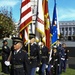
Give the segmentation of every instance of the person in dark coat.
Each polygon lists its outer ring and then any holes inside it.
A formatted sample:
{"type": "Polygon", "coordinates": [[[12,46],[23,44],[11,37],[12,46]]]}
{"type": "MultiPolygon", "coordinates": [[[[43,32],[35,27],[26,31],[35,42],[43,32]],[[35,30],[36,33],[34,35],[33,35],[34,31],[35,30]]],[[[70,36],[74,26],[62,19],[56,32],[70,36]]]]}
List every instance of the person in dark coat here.
{"type": "Polygon", "coordinates": [[[14,37],[13,39],[12,37],[13,43],[13,48],[12,53],[10,59],[11,68],[10,75],[26,75],[26,63],[29,63],[27,52],[23,49],[23,43],[22,39],[18,38],[19,37],[14,37]]]}
{"type": "Polygon", "coordinates": [[[8,58],[10,52],[10,48],[7,46],[8,44],[7,40],[3,40],[2,53],[2,72],[3,72],[7,74],[9,74],[9,66],[6,66],[4,63],[8,58]]]}
{"type": "Polygon", "coordinates": [[[30,65],[31,69],[30,72],[31,70],[30,75],[35,75],[37,66],[39,66],[40,62],[40,49],[38,45],[35,40],[35,34],[29,34],[29,37],[30,41],[25,47],[26,51],[27,50],[29,57],[30,61],[30,65]]]}
{"type": "Polygon", "coordinates": [[[59,56],[59,64],[58,73],[61,74],[61,63],[62,51],[61,52],[62,46],[60,45],[62,45],[60,41],[60,39],[57,39],[56,45],[57,47],[57,52],[59,56]]]}
{"type": "Polygon", "coordinates": [[[57,51],[57,46],[53,46],[52,50],[52,54],[51,65],[51,75],[59,75],[58,71],[59,69],[58,70],[59,66],[59,55],[57,51]]]}
{"type": "Polygon", "coordinates": [[[63,68],[63,72],[67,71],[66,70],[66,67],[68,59],[68,56],[69,50],[66,49],[66,44],[64,43],[63,42],[62,47],[64,51],[64,57],[63,66],[62,70],[63,68]]]}
{"type": "Polygon", "coordinates": [[[41,42],[41,46],[40,44],[41,48],[40,46],[41,50],[41,64],[40,68],[39,72],[40,70],[39,75],[45,75],[46,66],[48,65],[49,58],[49,54],[48,53],[49,49],[46,47],[44,42],[42,40],[41,42]]]}
{"type": "Polygon", "coordinates": [[[61,63],[60,68],[61,66],[60,71],[62,73],[64,66],[65,56],[64,47],[65,43],[62,43],[61,52],[61,63]]]}

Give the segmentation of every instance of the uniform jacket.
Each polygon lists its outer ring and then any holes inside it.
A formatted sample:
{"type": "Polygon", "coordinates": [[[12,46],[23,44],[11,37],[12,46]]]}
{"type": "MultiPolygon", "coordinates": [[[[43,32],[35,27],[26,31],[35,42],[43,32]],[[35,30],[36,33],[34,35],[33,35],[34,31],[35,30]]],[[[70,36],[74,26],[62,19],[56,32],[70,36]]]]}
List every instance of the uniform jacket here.
{"type": "MultiPolygon", "coordinates": [[[[35,43],[31,44],[29,44],[30,50],[30,57],[29,55],[30,59],[31,67],[34,68],[32,67],[37,67],[40,62],[40,50],[39,46],[35,43]]],[[[28,53],[28,44],[25,48],[27,51],[28,53]]]]}
{"type": "Polygon", "coordinates": [[[49,56],[48,51],[49,51],[47,47],[45,46],[44,45],[41,49],[41,56],[42,54],[41,58],[41,62],[47,64],[49,59],[49,56]]]}
{"type": "Polygon", "coordinates": [[[28,58],[27,52],[25,50],[21,49],[20,50],[19,52],[15,54],[15,51],[13,49],[12,53],[10,63],[11,61],[11,75],[26,75],[26,66],[27,68],[26,64],[29,63],[28,58]]]}

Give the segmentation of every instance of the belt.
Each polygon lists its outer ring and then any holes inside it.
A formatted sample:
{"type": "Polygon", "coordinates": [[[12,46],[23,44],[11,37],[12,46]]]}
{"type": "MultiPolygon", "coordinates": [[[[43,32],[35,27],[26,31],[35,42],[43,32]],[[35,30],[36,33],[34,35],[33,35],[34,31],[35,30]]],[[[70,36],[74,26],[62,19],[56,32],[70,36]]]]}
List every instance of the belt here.
{"type": "Polygon", "coordinates": [[[42,58],[47,58],[47,56],[42,56],[42,58]]]}
{"type": "Polygon", "coordinates": [[[30,59],[36,59],[38,57],[30,56],[30,59]]]}
{"type": "Polygon", "coordinates": [[[14,65],[14,68],[23,68],[23,65],[14,65]]]}

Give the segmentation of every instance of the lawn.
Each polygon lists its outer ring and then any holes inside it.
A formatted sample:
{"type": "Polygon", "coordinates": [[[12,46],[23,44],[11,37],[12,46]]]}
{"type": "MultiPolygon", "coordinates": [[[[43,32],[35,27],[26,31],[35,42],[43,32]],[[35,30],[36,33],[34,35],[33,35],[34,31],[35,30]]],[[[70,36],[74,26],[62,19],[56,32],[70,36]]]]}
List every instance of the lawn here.
{"type": "Polygon", "coordinates": [[[66,72],[61,74],[62,75],[75,75],[75,69],[67,68],[66,72]]]}

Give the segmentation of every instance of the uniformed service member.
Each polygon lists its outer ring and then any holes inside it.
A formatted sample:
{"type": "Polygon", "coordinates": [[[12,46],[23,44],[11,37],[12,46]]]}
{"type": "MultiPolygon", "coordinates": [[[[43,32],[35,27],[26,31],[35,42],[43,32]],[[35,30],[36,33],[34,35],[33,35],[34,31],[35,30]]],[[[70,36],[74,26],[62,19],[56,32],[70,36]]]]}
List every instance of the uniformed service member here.
{"type": "Polygon", "coordinates": [[[4,63],[8,58],[10,52],[10,48],[7,46],[8,44],[7,40],[3,40],[2,53],[2,72],[7,73],[5,74],[9,74],[9,67],[4,64],[4,63]]]}
{"type": "Polygon", "coordinates": [[[57,50],[57,46],[53,46],[52,52],[52,56],[51,65],[51,75],[59,75],[58,70],[59,66],[58,68],[59,64],[59,56],[57,50]]]}
{"type": "Polygon", "coordinates": [[[61,74],[61,55],[62,57],[61,48],[62,48],[61,44],[60,39],[57,39],[56,46],[57,46],[57,50],[59,57],[59,64],[58,73],[61,74]]]}
{"type": "Polygon", "coordinates": [[[66,44],[64,43],[63,42],[62,47],[64,51],[64,60],[63,65],[64,63],[62,70],[63,68],[63,72],[67,71],[66,70],[66,68],[68,57],[69,50],[66,49],[66,44]]]}
{"type": "Polygon", "coordinates": [[[28,58],[27,52],[24,50],[23,49],[23,43],[22,39],[18,38],[19,37],[14,37],[13,39],[12,37],[13,43],[13,47],[15,48],[13,48],[10,60],[11,66],[11,70],[10,75],[26,75],[26,63],[29,63],[28,58]]]}
{"type": "Polygon", "coordinates": [[[61,61],[60,68],[61,66],[60,71],[62,73],[64,66],[65,54],[64,50],[65,52],[64,47],[65,43],[62,43],[61,52],[61,61]]]}
{"type": "Polygon", "coordinates": [[[46,65],[48,65],[49,55],[48,53],[49,49],[45,46],[45,42],[41,41],[40,47],[41,45],[40,49],[41,47],[40,51],[41,49],[41,63],[39,75],[45,75],[45,74],[46,70],[45,72],[46,68],[46,65]]]}
{"type": "Polygon", "coordinates": [[[36,73],[36,69],[38,65],[39,67],[40,61],[40,49],[37,43],[36,42],[35,38],[35,34],[29,34],[30,43],[25,46],[25,48],[27,51],[29,55],[30,61],[31,70],[30,75],[35,75],[36,73]]]}

